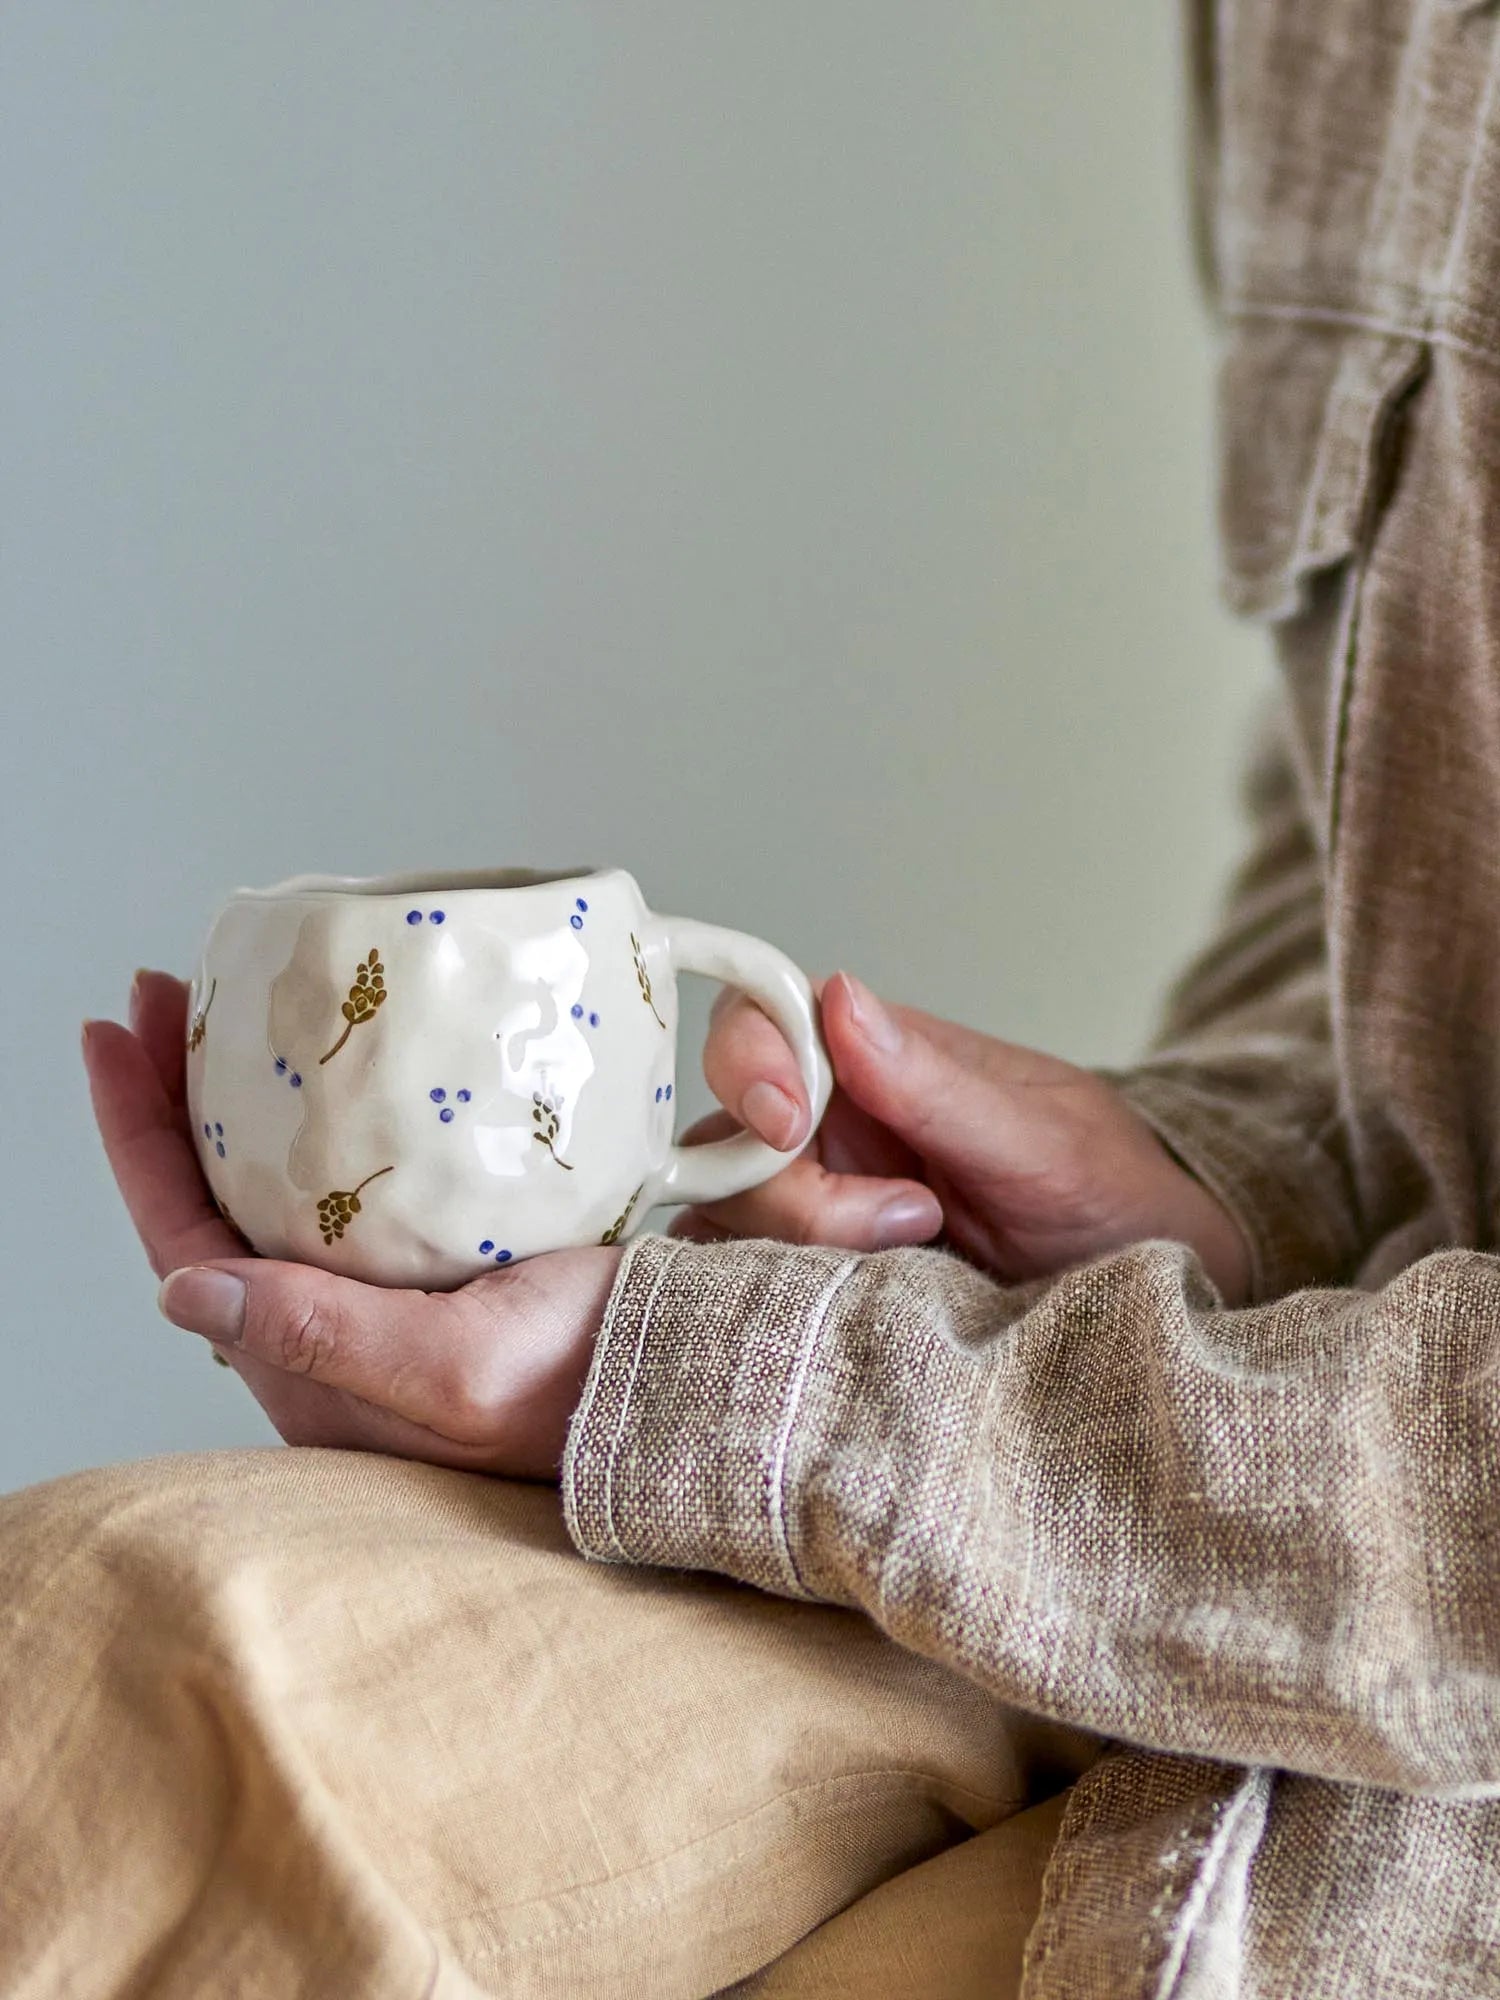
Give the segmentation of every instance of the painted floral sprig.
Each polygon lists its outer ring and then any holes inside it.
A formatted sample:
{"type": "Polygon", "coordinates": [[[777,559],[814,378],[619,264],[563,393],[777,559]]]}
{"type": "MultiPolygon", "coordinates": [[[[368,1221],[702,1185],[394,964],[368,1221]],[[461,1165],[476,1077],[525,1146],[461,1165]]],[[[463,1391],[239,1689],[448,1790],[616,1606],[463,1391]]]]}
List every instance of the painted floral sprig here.
{"type": "Polygon", "coordinates": [[[361,1212],[360,1194],[373,1180],[393,1171],[393,1166],[388,1166],[368,1176],[352,1191],[332,1191],[318,1202],[320,1232],[326,1245],[342,1238],[353,1217],[361,1212]]]}
{"type": "Polygon", "coordinates": [[[633,1193],[620,1216],[604,1233],[601,1238],[601,1246],[613,1246],[620,1242],[636,1205],[643,1191],[644,1184],[633,1193]]]}
{"type": "Polygon", "coordinates": [[[661,1027],[665,1030],[666,1024],[655,1008],[650,977],[646,964],[643,948],[633,932],[630,937],[634,959],[635,969],[639,987],[643,998],[661,1027]]]}
{"type": "Polygon", "coordinates": [[[556,1105],[550,1097],[535,1092],[533,1102],[534,1140],[546,1146],[556,1164],[568,1171],[574,1170],[572,1164],[561,1159],[556,1150],[556,1142],[560,1128],[556,1105]]]}
{"type": "Polygon", "coordinates": [[[355,980],[341,1009],[346,1025],[342,1034],[329,1051],[319,1059],[321,1067],[342,1049],[355,1027],[372,1021],[387,996],[383,968],[377,948],[372,948],[367,959],[359,965],[355,980]]]}
{"type": "Polygon", "coordinates": [[[192,1021],[187,1043],[188,1052],[197,1051],[204,1043],[206,1032],[206,1021],[216,992],[217,982],[216,977],[212,983],[207,1001],[195,1014],[192,1021]]]}

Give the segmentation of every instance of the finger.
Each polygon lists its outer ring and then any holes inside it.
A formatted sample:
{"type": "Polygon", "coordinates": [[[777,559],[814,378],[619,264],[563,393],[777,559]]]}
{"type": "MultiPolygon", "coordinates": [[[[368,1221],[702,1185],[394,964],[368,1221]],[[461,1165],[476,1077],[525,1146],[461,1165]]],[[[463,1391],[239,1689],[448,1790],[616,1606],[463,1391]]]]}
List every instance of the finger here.
{"type": "Polygon", "coordinates": [[[1083,1094],[1099,1087],[1090,1073],[1060,1060],[903,1009],[888,1007],[851,975],[840,973],[826,984],[822,1003],[824,1028],[839,1085],[854,1102],[906,1141],[923,1159],[972,1177],[1033,1170],[1055,1145],[1077,1131],[1083,1094]]]}
{"type": "Polygon", "coordinates": [[[490,1454],[481,1448],[457,1442],[368,1401],[305,1376],[291,1374],[236,1347],[214,1346],[210,1351],[238,1374],[285,1443],[297,1446],[381,1452],[467,1470],[487,1470],[490,1454]]]}
{"type": "MultiPolygon", "coordinates": [[[[726,987],[720,992],[713,1009],[703,1055],[704,1074],[713,1093],[738,1122],[781,1151],[792,1151],[804,1139],[811,1112],[797,1060],[777,1027],[752,999],[735,989],[726,987]]],[[[920,1027],[939,1049],[947,1049],[960,1058],[974,1042],[987,1040],[968,1029],[903,1007],[889,1010],[899,1019],[920,1027]]],[[[900,1171],[895,1160],[874,1157],[873,1135],[880,1121],[868,1121],[858,1139],[854,1122],[845,1129],[852,1143],[850,1163],[867,1170],[900,1171]]],[[[828,982],[813,983],[821,1004],[828,982]]],[[[837,1091],[829,1114],[837,1108],[837,1091]]]]}
{"type": "Polygon", "coordinates": [[[312,1267],[266,1260],[234,1259],[173,1272],[161,1289],[160,1308],[171,1321],[258,1362],[356,1398],[459,1445],[494,1445],[533,1370],[536,1325],[526,1308],[534,1293],[523,1267],[447,1295],[377,1288],[312,1267]]]}
{"type": "MultiPolygon", "coordinates": [[[[918,1157],[913,1150],[844,1095],[836,1090],[808,1150],[832,1173],[868,1175],[883,1179],[920,1180],[918,1157]]],[[[680,1144],[694,1146],[735,1136],[743,1128],[724,1110],[709,1113],[683,1133],[680,1144]]]]}
{"type": "Polygon", "coordinates": [[[916,1181],[828,1172],[815,1158],[805,1155],[761,1186],[730,1199],[689,1210],[679,1234],[710,1232],[715,1236],[756,1237],[798,1244],[816,1244],[866,1251],[919,1244],[933,1239],[943,1228],[942,1206],[931,1190],[916,1181]]]}
{"type": "Polygon", "coordinates": [[[703,1054],[703,1072],[714,1095],[736,1119],[778,1150],[791,1151],[806,1138],[811,1118],[810,1105],[795,1056],[776,1025],[751,999],[733,989],[726,989],[715,1003],[703,1054]]]}
{"type": "Polygon", "coordinates": [[[135,976],[130,995],[129,1014],[131,1030],[146,1052],[161,1081],[166,1096],[173,1105],[185,1109],[186,1095],[187,985],[170,974],[143,968],[135,976]]]}
{"type": "Polygon", "coordinates": [[[83,1047],[95,1116],[112,1170],[152,1266],[159,1277],[182,1264],[242,1253],[241,1239],[219,1215],[205,1183],[181,1117],[168,1098],[160,1076],[145,1048],[128,1030],[112,1022],[98,1021],[85,1025],[83,1047]]]}

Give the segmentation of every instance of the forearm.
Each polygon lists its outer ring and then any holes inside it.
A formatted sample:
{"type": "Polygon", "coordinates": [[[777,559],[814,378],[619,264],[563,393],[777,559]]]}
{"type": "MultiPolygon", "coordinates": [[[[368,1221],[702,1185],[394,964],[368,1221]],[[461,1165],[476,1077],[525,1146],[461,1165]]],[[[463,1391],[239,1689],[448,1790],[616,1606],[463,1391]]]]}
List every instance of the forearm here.
{"type": "Polygon", "coordinates": [[[858,1258],[767,1243],[698,1247],[644,1238],[628,1256],[569,1446],[563,1485],[571,1530],[587,1555],[719,1571],[772,1591],[860,1607],[903,1644],[946,1661],[1010,1702],[1150,1747],[1417,1791],[1500,1789],[1500,1542],[1487,1531],[1500,1497],[1500,1262],[1468,1251],[1430,1257],[1379,1294],[1315,1291],[1257,1309],[1225,1313],[1190,1253],[1147,1243],[1053,1282],[1001,1288],[957,1260],[922,1251],[858,1258]]]}

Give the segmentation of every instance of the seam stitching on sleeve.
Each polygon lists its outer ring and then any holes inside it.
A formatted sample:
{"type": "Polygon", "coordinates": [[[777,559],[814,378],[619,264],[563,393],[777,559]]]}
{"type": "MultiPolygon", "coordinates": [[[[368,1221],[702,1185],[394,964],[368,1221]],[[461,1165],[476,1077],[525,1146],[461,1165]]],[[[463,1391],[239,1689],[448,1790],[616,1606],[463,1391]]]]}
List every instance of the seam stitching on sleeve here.
{"type": "MultiPolygon", "coordinates": [[[[640,1245],[644,1238],[637,1243],[627,1246],[606,1313],[597,1338],[584,1391],[572,1421],[573,1429],[580,1433],[598,1398],[600,1384],[604,1371],[603,1367],[604,1353],[613,1328],[615,1313],[611,1308],[615,1299],[621,1296],[623,1285],[627,1283],[634,1260],[641,1254],[640,1245]]],[[[572,1436],[570,1432],[568,1456],[572,1456],[572,1436]]]]}
{"type": "Polygon", "coordinates": [[[791,1549],[786,1510],[785,1474],[791,1436],[811,1362],[834,1299],[860,1260],[850,1256],[837,1268],[815,1302],[787,1390],[786,1405],[771,1463],[770,1515],[773,1538],[785,1577],[797,1595],[812,1598],[799,1573],[791,1549]]]}
{"type": "MultiPolygon", "coordinates": [[[[1161,1966],[1154,1990],[1154,2000],[1181,2000],[1184,1990],[1181,1978],[1187,1965],[1188,1951],[1219,1882],[1241,1822],[1248,1812],[1258,1807],[1264,1818],[1275,1774],[1264,1766],[1249,1770],[1232,1796],[1227,1800],[1215,1826],[1198,1855],[1198,1865],[1169,1930],[1166,1956],[1161,1966]]],[[[1170,1892],[1164,1887],[1163,1898],[1170,1892]]]]}
{"type": "Polygon", "coordinates": [[[662,1259],[645,1303],[639,1313],[636,1343],[622,1400],[616,1430],[608,1448],[603,1471],[603,1513],[606,1532],[620,1560],[627,1563],[632,1560],[619,1535],[616,1526],[613,1483],[615,1467],[625,1434],[635,1387],[643,1358],[647,1334],[657,1299],[668,1272],[684,1246],[678,1241],[662,1259]]]}

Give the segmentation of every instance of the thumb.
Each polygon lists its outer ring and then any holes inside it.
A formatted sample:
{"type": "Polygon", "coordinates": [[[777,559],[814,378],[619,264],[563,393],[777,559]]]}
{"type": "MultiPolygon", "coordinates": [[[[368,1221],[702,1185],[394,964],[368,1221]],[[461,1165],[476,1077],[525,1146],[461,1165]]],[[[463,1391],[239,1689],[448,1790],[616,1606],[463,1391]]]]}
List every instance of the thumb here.
{"type": "Polygon", "coordinates": [[[1097,1080],[1071,1064],[911,1010],[886,1006],[858,980],[842,972],[827,982],[821,1001],[823,1027],[839,1085],[856,1104],[929,1161],[968,1181],[1022,1173],[1033,1176],[1071,1129],[1075,1130],[1082,1105],[1077,1092],[1097,1080]]]}

